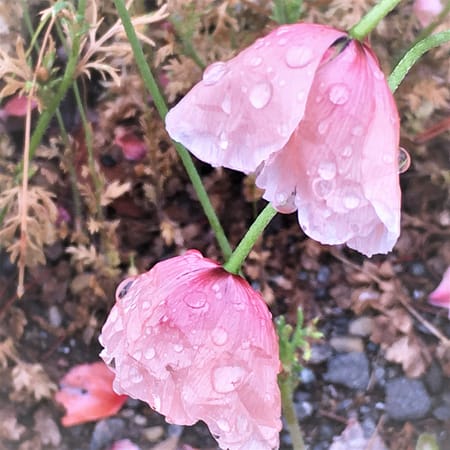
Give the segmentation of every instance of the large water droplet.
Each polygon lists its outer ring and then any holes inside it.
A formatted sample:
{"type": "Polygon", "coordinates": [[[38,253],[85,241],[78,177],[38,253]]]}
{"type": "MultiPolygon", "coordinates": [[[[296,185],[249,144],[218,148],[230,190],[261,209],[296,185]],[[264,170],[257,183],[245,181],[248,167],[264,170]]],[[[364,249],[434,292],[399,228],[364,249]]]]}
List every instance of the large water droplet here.
{"type": "Polygon", "coordinates": [[[221,346],[225,344],[227,342],[228,338],[228,334],[226,330],[220,327],[216,327],[212,332],[212,340],[217,346],[221,346]]]}
{"type": "Polygon", "coordinates": [[[399,151],[399,168],[398,170],[400,174],[406,172],[409,168],[411,164],[411,158],[407,150],[400,146],[399,151]]]}
{"type": "Polygon", "coordinates": [[[310,63],[313,57],[313,52],[309,47],[301,46],[293,46],[286,51],[285,60],[288,66],[294,68],[298,68],[303,67],[309,63],[310,63]]]}
{"type": "Polygon", "coordinates": [[[155,349],[151,347],[150,347],[145,350],[144,355],[145,359],[150,360],[154,358],[156,353],[155,349]]]}
{"type": "Polygon", "coordinates": [[[276,32],[276,35],[279,36],[280,36],[290,31],[290,26],[288,26],[284,25],[284,26],[279,27],[276,32]]]}
{"type": "Polygon", "coordinates": [[[329,196],[332,192],[334,188],[334,184],[333,181],[325,180],[321,178],[316,178],[312,183],[312,188],[313,192],[317,197],[321,198],[325,198],[329,196]]]}
{"type": "Polygon", "coordinates": [[[251,58],[249,62],[250,66],[254,67],[258,67],[262,62],[262,58],[259,56],[255,56],[251,58]]]}
{"type": "Polygon", "coordinates": [[[329,180],[333,179],[336,175],[336,164],[332,161],[321,161],[318,168],[318,173],[321,178],[325,180],[329,180]]]}
{"type": "Polygon", "coordinates": [[[225,74],[226,74],[228,70],[225,62],[216,62],[207,67],[203,75],[203,81],[205,85],[213,85],[220,81],[225,74]]]}
{"type": "Polygon", "coordinates": [[[212,377],[212,383],[215,390],[219,393],[228,393],[232,392],[238,388],[243,381],[246,374],[246,370],[242,367],[238,366],[222,366],[224,367],[219,367],[213,370],[212,377]]]}
{"type": "Polygon", "coordinates": [[[219,136],[219,146],[222,150],[226,150],[228,148],[229,142],[226,133],[222,131],[219,136]]]}
{"type": "Polygon", "coordinates": [[[346,85],[340,83],[332,86],[329,92],[329,99],[333,104],[338,105],[342,105],[346,103],[349,99],[349,90],[346,85]]]}
{"type": "Polygon", "coordinates": [[[269,102],[271,98],[272,94],[272,85],[267,82],[262,82],[253,86],[250,91],[249,96],[249,100],[253,107],[257,109],[261,109],[266,106],[269,102]]]}
{"type": "Polygon", "coordinates": [[[218,420],[217,421],[217,425],[221,430],[225,432],[229,432],[231,430],[231,426],[227,419],[220,419],[218,420]]]}
{"type": "Polygon", "coordinates": [[[229,93],[226,93],[221,103],[221,107],[224,113],[229,114],[231,113],[231,97],[229,93]]]}
{"type": "Polygon", "coordinates": [[[356,194],[349,193],[343,197],[343,203],[345,208],[350,209],[354,209],[358,207],[360,203],[360,197],[356,194]]]}
{"type": "Polygon", "coordinates": [[[207,299],[205,294],[201,292],[191,292],[186,295],[183,299],[183,300],[186,304],[187,305],[192,308],[195,309],[203,308],[205,306],[207,299]]]}

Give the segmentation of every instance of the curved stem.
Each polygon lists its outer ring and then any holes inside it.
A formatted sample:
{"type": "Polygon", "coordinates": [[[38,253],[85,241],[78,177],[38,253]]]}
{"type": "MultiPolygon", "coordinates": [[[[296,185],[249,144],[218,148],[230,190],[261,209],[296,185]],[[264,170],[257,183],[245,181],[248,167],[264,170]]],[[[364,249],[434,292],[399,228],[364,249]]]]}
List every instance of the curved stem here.
{"type": "Polygon", "coordinates": [[[381,20],[399,4],[401,0],[382,0],[377,4],[354,26],[348,32],[351,37],[360,41],[364,39],[377,25],[381,20]]]}
{"type": "Polygon", "coordinates": [[[426,52],[433,48],[450,41],[450,30],[445,31],[429,36],[416,44],[406,53],[394,69],[388,79],[389,86],[392,92],[395,92],[399,85],[412,67],[420,58],[426,52]]]}
{"type": "MultiPolygon", "coordinates": [[[[130,17],[123,0],[113,0],[123,25],[134,54],[135,60],[147,89],[152,96],[154,103],[159,114],[163,120],[168,112],[168,108],[149,67],[131,21],[130,17]]],[[[181,144],[175,143],[176,150],[184,166],[193,186],[202,207],[214,232],[225,261],[231,256],[232,250],[227,238],[208,196],[200,177],[189,153],[181,144]]]]}
{"type": "Polygon", "coordinates": [[[247,232],[238,245],[229,259],[224,265],[224,269],[231,273],[238,274],[244,261],[255,244],[255,243],[277,212],[269,202],[250,227],[247,232]]]}

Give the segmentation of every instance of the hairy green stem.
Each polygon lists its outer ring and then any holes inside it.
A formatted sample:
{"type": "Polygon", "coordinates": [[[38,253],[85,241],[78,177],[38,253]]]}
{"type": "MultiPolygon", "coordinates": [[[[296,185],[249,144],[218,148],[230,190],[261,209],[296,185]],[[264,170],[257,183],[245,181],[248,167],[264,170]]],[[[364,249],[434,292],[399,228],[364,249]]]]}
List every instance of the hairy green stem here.
{"type": "Polygon", "coordinates": [[[234,251],[231,256],[225,264],[224,267],[228,272],[236,274],[239,273],[241,267],[246,258],[255,244],[255,243],[270,222],[277,213],[277,212],[269,202],[253,223],[234,251]]]}
{"type": "Polygon", "coordinates": [[[413,46],[403,57],[394,69],[388,79],[389,86],[392,92],[395,92],[399,85],[412,67],[420,58],[426,52],[433,48],[450,41],[450,29],[427,37],[413,46]]]}
{"type": "MultiPolygon", "coordinates": [[[[145,85],[152,96],[154,103],[159,114],[163,120],[168,112],[168,108],[150,69],[147,63],[142,49],[123,0],[114,0],[115,5],[123,25],[134,54],[135,59],[145,85]]],[[[217,216],[207,194],[206,190],[196,169],[192,159],[188,152],[181,144],[175,143],[175,147],[189,177],[202,207],[214,232],[219,245],[225,260],[230,257],[232,250],[217,216]]]]}
{"type": "Polygon", "coordinates": [[[292,446],[294,450],[304,450],[306,449],[301,430],[295,410],[293,402],[294,386],[292,376],[291,374],[281,373],[278,378],[278,384],[280,389],[283,414],[292,440],[292,446]]]}
{"type": "Polygon", "coordinates": [[[353,38],[361,41],[374,29],[381,20],[399,4],[401,0],[380,0],[380,2],[373,7],[358,23],[349,30],[348,34],[353,38]]]}

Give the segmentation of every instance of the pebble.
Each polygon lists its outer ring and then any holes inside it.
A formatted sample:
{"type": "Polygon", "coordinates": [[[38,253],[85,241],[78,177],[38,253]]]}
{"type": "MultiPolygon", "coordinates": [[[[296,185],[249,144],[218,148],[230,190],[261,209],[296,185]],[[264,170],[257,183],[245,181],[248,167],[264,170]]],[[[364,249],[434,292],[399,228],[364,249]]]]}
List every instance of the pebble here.
{"type": "Polygon", "coordinates": [[[311,384],[315,382],[316,381],[316,377],[314,373],[311,369],[305,367],[301,369],[299,376],[300,381],[304,384],[311,384]]]}
{"type": "Polygon", "coordinates": [[[433,362],[430,366],[425,375],[424,380],[427,388],[431,394],[438,394],[442,390],[444,382],[443,378],[443,374],[441,369],[439,365],[433,362]]]}
{"type": "Polygon", "coordinates": [[[330,345],[326,343],[320,344],[313,344],[311,347],[311,356],[307,363],[314,364],[320,364],[328,360],[332,355],[333,351],[330,345]]]}
{"type": "Polygon", "coordinates": [[[361,316],[351,321],[349,325],[349,334],[364,337],[369,336],[372,332],[374,324],[374,320],[370,317],[366,316],[361,316]]]}
{"type": "Polygon", "coordinates": [[[114,441],[121,437],[126,427],[124,419],[116,418],[108,418],[110,419],[101,420],[97,422],[94,428],[89,446],[89,450],[100,450],[104,448],[114,441]]]}
{"type": "Polygon", "coordinates": [[[314,407],[313,406],[310,402],[306,401],[302,401],[298,403],[294,403],[294,408],[296,412],[296,415],[297,419],[301,421],[309,417],[311,417],[314,411],[314,407]]]}
{"type": "Polygon", "coordinates": [[[444,404],[442,404],[434,409],[433,412],[433,416],[437,419],[446,422],[450,421],[450,405],[444,404]]]}
{"type": "Polygon", "coordinates": [[[165,431],[163,427],[161,426],[154,426],[147,428],[143,429],[142,433],[146,440],[152,442],[156,442],[160,440],[163,436],[165,431]]]}
{"type": "Polygon", "coordinates": [[[363,352],[364,348],[364,344],[361,338],[357,337],[347,336],[338,336],[330,338],[330,344],[336,352],[341,352],[345,353],[356,352],[363,352]]]}
{"type": "Polygon", "coordinates": [[[63,319],[60,311],[58,307],[54,305],[51,305],[48,311],[49,321],[52,326],[56,327],[60,327],[62,323],[63,319]]]}
{"type": "Polygon", "coordinates": [[[351,389],[364,390],[366,389],[369,382],[369,362],[367,357],[364,353],[354,352],[350,352],[352,353],[340,354],[333,357],[328,361],[328,371],[324,375],[324,379],[329,382],[339,384],[347,387],[351,389]]]}
{"type": "Polygon", "coordinates": [[[386,386],[386,412],[390,418],[401,421],[421,419],[426,416],[430,409],[431,405],[431,399],[422,381],[404,377],[400,377],[387,381],[386,386]]]}

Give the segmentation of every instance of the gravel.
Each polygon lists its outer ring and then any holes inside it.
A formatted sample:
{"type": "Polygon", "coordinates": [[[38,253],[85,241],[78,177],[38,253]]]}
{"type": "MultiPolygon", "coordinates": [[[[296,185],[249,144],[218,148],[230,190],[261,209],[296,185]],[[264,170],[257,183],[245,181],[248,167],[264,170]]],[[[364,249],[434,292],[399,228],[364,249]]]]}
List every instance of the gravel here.
{"type": "Polygon", "coordinates": [[[324,375],[324,379],[329,382],[339,384],[355,390],[365,390],[369,382],[369,364],[367,356],[363,353],[355,352],[344,354],[339,354],[331,358],[328,362],[328,370],[324,375]]]}

